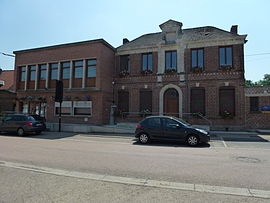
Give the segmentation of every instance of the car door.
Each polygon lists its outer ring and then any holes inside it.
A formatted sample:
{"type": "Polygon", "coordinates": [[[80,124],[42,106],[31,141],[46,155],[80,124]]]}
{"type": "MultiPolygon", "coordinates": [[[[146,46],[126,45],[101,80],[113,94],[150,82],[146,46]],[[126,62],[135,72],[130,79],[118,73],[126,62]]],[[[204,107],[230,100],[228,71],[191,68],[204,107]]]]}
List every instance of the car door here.
{"type": "Polygon", "coordinates": [[[159,138],[163,136],[163,132],[162,128],[161,119],[159,117],[155,117],[153,118],[149,118],[147,119],[145,124],[144,127],[144,131],[148,133],[151,136],[149,137],[155,138],[159,138]]]}
{"type": "Polygon", "coordinates": [[[163,135],[164,138],[169,139],[180,140],[184,140],[186,136],[186,130],[185,126],[184,126],[180,123],[175,120],[174,120],[170,118],[163,118],[162,120],[164,128],[163,135]]]}
{"type": "Polygon", "coordinates": [[[12,121],[13,117],[8,115],[9,116],[4,117],[4,118],[1,123],[1,128],[0,130],[6,132],[10,132],[11,130],[12,125],[12,121]]]}

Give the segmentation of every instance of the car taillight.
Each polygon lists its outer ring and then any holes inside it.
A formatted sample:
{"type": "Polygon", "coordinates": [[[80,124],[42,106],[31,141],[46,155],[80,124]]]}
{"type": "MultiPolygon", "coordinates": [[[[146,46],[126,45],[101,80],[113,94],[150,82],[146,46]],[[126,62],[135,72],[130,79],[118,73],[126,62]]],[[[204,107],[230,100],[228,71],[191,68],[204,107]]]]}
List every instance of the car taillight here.
{"type": "Polygon", "coordinates": [[[140,129],[141,127],[141,125],[137,125],[136,128],[136,129],[140,129]]]}
{"type": "Polygon", "coordinates": [[[26,126],[32,126],[34,124],[31,122],[26,122],[26,126]]]}

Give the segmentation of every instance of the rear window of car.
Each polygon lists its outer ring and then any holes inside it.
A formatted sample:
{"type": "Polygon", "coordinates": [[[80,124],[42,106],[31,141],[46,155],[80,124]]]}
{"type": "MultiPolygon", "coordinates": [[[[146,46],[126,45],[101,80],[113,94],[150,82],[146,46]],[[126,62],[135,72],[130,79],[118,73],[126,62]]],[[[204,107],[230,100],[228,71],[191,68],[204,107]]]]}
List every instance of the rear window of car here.
{"type": "Polygon", "coordinates": [[[143,123],[143,124],[148,126],[151,127],[161,127],[161,122],[160,118],[150,118],[146,119],[143,123]]]}
{"type": "Polygon", "coordinates": [[[35,121],[36,119],[32,116],[27,116],[27,120],[30,121],[35,121]]]}

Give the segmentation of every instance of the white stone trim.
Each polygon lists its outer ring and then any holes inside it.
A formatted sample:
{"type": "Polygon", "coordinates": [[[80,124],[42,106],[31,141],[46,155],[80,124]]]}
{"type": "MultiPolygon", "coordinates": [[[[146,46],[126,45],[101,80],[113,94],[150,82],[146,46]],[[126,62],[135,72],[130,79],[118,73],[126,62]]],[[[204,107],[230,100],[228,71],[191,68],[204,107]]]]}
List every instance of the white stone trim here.
{"type": "Polygon", "coordinates": [[[49,73],[50,70],[49,63],[46,63],[47,67],[46,76],[45,89],[48,89],[49,85],[49,81],[50,77],[49,79],[50,71],[49,73]]]}
{"type": "Polygon", "coordinates": [[[28,77],[29,71],[29,65],[24,66],[26,67],[25,75],[25,79],[24,90],[27,90],[27,86],[29,81],[29,75],[28,77]]]}
{"type": "Polygon", "coordinates": [[[37,90],[38,82],[39,69],[39,65],[37,64],[36,63],[36,67],[35,80],[35,85],[34,89],[37,90]]]}
{"type": "Polygon", "coordinates": [[[179,117],[182,117],[182,113],[183,99],[183,94],[181,88],[178,86],[173,84],[169,84],[165,86],[160,90],[159,101],[159,114],[162,115],[163,115],[164,111],[164,94],[166,91],[167,90],[171,88],[176,89],[179,95],[179,117]]]}

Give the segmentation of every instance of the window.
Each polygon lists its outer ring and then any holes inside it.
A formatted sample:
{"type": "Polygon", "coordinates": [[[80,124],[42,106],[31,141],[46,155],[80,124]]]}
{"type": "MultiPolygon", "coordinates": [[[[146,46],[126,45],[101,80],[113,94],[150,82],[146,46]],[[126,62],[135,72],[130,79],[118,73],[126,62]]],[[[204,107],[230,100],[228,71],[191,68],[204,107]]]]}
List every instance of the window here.
{"type": "Polygon", "coordinates": [[[219,49],[220,64],[221,68],[223,66],[232,66],[232,47],[222,47],[220,48],[219,49]]]}
{"type": "Polygon", "coordinates": [[[40,80],[46,80],[47,70],[47,66],[45,63],[44,65],[40,65],[39,68],[39,76],[40,80]]]}
{"type": "Polygon", "coordinates": [[[204,66],[204,50],[202,49],[193,49],[195,50],[191,50],[192,67],[193,68],[203,68],[204,66]]]}
{"type": "Polygon", "coordinates": [[[180,123],[174,120],[170,119],[163,119],[164,127],[167,128],[177,128],[177,126],[182,126],[180,123]]]}
{"type": "Polygon", "coordinates": [[[166,70],[170,69],[177,70],[177,52],[175,51],[169,51],[165,52],[165,68],[166,70]]]}
{"type": "Polygon", "coordinates": [[[130,56],[128,55],[123,55],[125,56],[120,56],[120,70],[123,71],[124,71],[124,70],[129,72],[130,70],[130,56]]]}
{"type": "Polygon", "coordinates": [[[161,128],[161,122],[160,118],[151,118],[147,120],[148,122],[147,123],[149,127],[157,127],[161,128]]]}
{"type": "Polygon", "coordinates": [[[250,97],[250,112],[259,112],[259,97],[250,97]]]}
{"type": "Polygon", "coordinates": [[[119,111],[124,112],[129,112],[129,92],[125,91],[119,91],[118,94],[118,107],[119,111]]]}
{"type": "Polygon", "coordinates": [[[62,79],[69,79],[70,77],[70,62],[63,62],[62,64],[61,62],[62,75],[62,79]]]}
{"type": "Polygon", "coordinates": [[[83,72],[83,61],[75,61],[74,64],[74,78],[78,79],[81,78],[82,78],[83,72]]]}
{"type": "Polygon", "coordinates": [[[24,66],[20,67],[19,66],[20,76],[20,81],[25,81],[26,79],[26,67],[24,66]]]}
{"type": "Polygon", "coordinates": [[[148,53],[146,54],[142,54],[142,71],[144,71],[148,70],[152,71],[152,53],[148,53]]]}
{"type": "Polygon", "coordinates": [[[203,88],[192,88],[191,90],[190,107],[190,112],[193,113],[199,113],[203,115],[205,115],[205,89],[203,88]]]}
{"type": "Polygon", "coordinates": [[[147,111],[152,112],[152,91],[146,90],[141,90],[140,93],[140,109],[141,113],[143,111],[147,111]]]}
{"type": "Polygon", "coordinates": [[[235,89],[232,87],[221,87],[219,91],[219,105],[220,115],[224,115],[230,117],[235,115],[235,89]]]}
{"type": "Polygon", "coordinates": [[[73,114],[75,115],[90,116],[92,115],[92,102],[90,101],[75,101],[77,102],[73,102],[73,114]]]}
{"type": "Polygon", "coordinates": [[[36,79],[36,66],[35,65],[31,65],[30,67],[29,65],[30,77],[30,81],[32,81],[36,79]]]}
{"type": "Polygon", "coordinates": [[[51,80],[57,80],[58,78],[58,63],[53,63],[51,64],[50,65],[50,70],[51,80]]]}
{"type": "Polygon", "coordinates": [[[96,77],[96,59],[90,59],[92,60],[87,60],[87,77],[90,78],[96,77]]]}
{"type": "MultiPolygon", "coordinates": [[[[72,101],[64,101],[62,102],[61,111],[61,115],[72,115],[72,101]]],[[[59,115],[60,111],[60,104],[59,102],[55,102],[55,115],[59,115]]]]}

